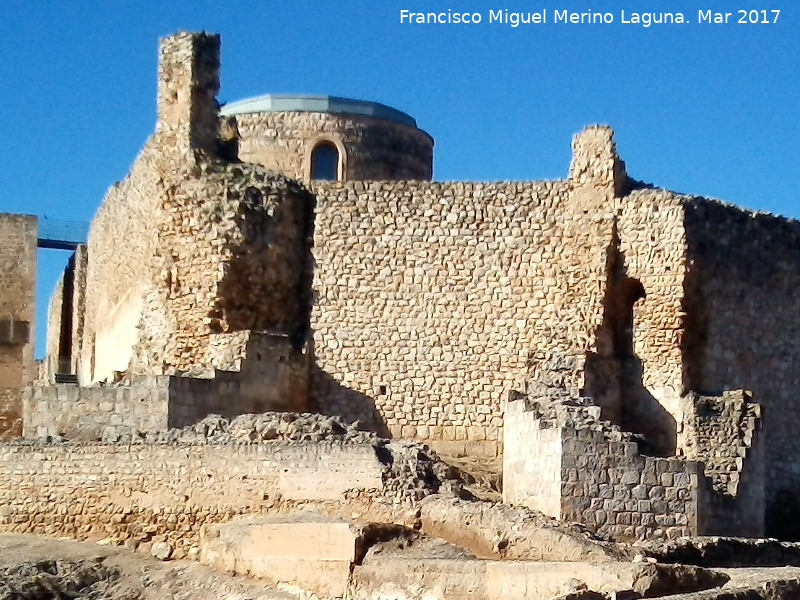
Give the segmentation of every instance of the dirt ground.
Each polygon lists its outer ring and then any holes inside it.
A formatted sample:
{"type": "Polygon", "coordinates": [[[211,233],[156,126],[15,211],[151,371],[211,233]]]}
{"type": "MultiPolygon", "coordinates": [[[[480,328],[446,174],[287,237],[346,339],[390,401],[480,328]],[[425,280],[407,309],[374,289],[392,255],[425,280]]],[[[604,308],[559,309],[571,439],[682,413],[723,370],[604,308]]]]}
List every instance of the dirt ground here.
{"type": "Polygon", "coordinates": [[[219,574],[199,564],[188,561],[163,562],[122,548],[26,535],[0,535],[0,600],[23,598],[37,600],[68,597],[86,599],[125,600],[287,600],[295,598],[256,581],[219,574]]]}

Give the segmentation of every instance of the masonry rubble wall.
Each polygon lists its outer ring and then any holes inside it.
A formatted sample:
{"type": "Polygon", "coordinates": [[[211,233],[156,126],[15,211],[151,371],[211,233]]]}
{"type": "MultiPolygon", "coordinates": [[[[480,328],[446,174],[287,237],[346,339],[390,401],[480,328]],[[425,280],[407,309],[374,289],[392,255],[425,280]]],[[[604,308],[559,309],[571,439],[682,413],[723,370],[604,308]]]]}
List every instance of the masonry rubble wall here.
{"type": "Polygon", "coordinates": [[[765,501],[765,486],[764,441],[760,431],[762,406],[752,401],[752,395],[743,390],[733,390],[715,396],[692,393],[685,398],[687,419],[685,426],[687,433],[686,455],[704,463],[705,478],[701,482],[700,507],[704,533],[711,535],[724,535],[748,537],[764,537],[765,501]]]}
{"type": "Polygon", "coordinates": [[[136,328],[141,318],[142,300],[148,289],[148,280],[151,276],[151,259],[158,244],[157,222],[163,217],[159,204],[158,177],[156,166],[158,151],[152,139],[143,148],[125,179],[110,188],[93,219],[89,230],[87,247],[89,259],[86,272],[85,291],[85,329],[81,342],[81,369],[79,376],[81,383],[86,385],[112,375],[112,371],[125,371],[130,359],[131,349],[136,337],[136,328]]]}
{"type": "Polygon", "coordinates": [[[698,507],[698,488],[702,470],[698,463],[679,459],[642,456],[632,437],[595,419],[600,409],[592,406],[585,416],[573,417],[579,413],[570,409],[571,419],[549,419],[524,399],[509,400],[506,411],[504,437],[504,473],[503,502],[526,506],[564,520],[581,522],[598,532],[619,539],[672,538],[699,534],[698,507]]]}
{"type": "Polygon", "coordinates": [[[21,433],[21,389],[35,378],[33,358],[35,299],[38,224],[36,216],[13,214],[0,214],[0,282],[3,292],[0,296],[0,437],[12,437],[21,433]]]}
{"type": "Polygon", "coordinates": [[[87,258],[86,245],[79,244],[69,259],[53,290],[48,304],[45,355],[42,364],[41,373],[37,375],[38,384],[47,382],[54,383],[56,374],[78,375],[80,361],[80,350],[85,308],[85,285],[87,258]]]}
{"type": "Polygon", "coordinates": [[[62,274],[58,280],[50,297],[47,314],[46,356],[54,362],[58,360],[60,348],[62,310],[64,299],[63,295],[64,289],[64,275],[62,274]]]}
{"type": "Polygon", "coordinates": [[[600,532],[618,539],[673,538],[691,535],[698,531],[698,481],[703,469],[695,462],[672,458],[641,456],[635,442],[610,440],[600,431],[564,429],[562,472],[562,511],[565,519],[584,523],[600,532]]]}
{"type": "Polygon", "coordinates": [[[433,165],[433,139],[426,133],[414,127],[382,119],[357,115],[290,111],[241,114],[235,116],[239,136],[238,153],[241,160],[258,164],[301,181],[309,181],[311,171],[311,151],[319,142],[331,142],[337,145],[342,165],[341,179],[346,181],[365,180],[399,181],[404,180],[431,180],[433,165]]]}
{"type": "Polygon", "coordinates": [[[302,410],[307,404],[307,372],[296,365],[305,361],[311,288],[310,242],[313,225],[313,197],[299,185],[256,165],[223,162],[216,157],[218,126],[215,95],[218,89],[219,36],[181,33],[161,40],[159,76],[159,118],[154,135],[146,144],[127,177],[109,191],[93,221],[89,237],[85,285],[81,292],[86,304],[86,319],[81,324],[81,384],[113,379],[116,373],[166,375],[189,371],[237,370],[218,364],[220,355],[228,355],[229,362],[240,362],[248,356],[230,357],[232,349],[249,350],[239,339],[247,331],[287,339],[292,351],[274,350],[265,353],[276,360],[288,359],[285,365],[256,360],[240,385],[253,388],[259,380],[266,387],[293,390],[280,398],[280,405],[302,410]]]}
{"type": "Polygon", "coordinates": [[[348,490],[382,490],[381,465],[371,444],[274,442],[267,444],[198,445],[122,444],[59,444],[51,445],[12,443],[0,445],[0,475],[5,483],[0,492],[0,531],[10,533],[31,533],[56,537],[135,543],[168,542],[183,555],[190,547],[198,546],[200,529],[205,525],[227,521],[235,515],[260,513],[270,509],[277,498],[296,501],[342,499],[348,490]]]}
{"type": "MultiPolygon", "coordinates": [[[[148,428],[191,423],[214,411],[227,415],[278,408],[339,414],[396,436],[460,444],[496,454],[502,446],[504,401],[513,389],[535,396],[593,397],[602,416],[627,431],[644,434],[657,454],[686,456],[706,461],[713,496],[693,485],[698,498],[683,495],[683,480],[696,472],[634,453],[629,443],[568,427],[547,428],[521,417],[506,439],[516,448],[529,436],[537,442],[509,463],[511,477],[544,460],[548,468],[510,490],[561,515],[591,513],[586,519],[628,537],[652,521],[603,523],[600,504],[584,503],[604,481],[575,482],[564,468],[593,468],[594,463],[563,467],[575,449],[621,455],[620,474],[635,464],[657,477],[680,473],[675,495],[688,524],[699,510],[706,524],[736,522],[745,532],[761,530],[756,514],[770,514],[766,532],[800,536],[786,507],[800,490],[800,426],[786,416],[796,409],[794,374],[800,366],[796,289],[800,284],[799,223],[648,187],[627,179],[609,128],[594,126],[575,136],[569,178],[560,181],[479,183],[412,181],[314,182],[312,191],[259,165],[227,162],[218,157],[219,37],[184,33],[161,40],[157,126],[125,179],[111,187],[93,222],[87,246],[76,249],[73,297],[56,292],[50,308],[49,354],[66,356],[84,385],[116,377],[116,371],[155,382],[141,398],[127,387],[34,389],[25,396],[32,409],[25,431],[49,435],[86,426],[89,437],[101,437],[108,428],[148,428]],[[737,419],[698,420],[698,399],[736,388],[750,389],[763,407],[763,441],[754,429],[727,431],[737,419]],[[724,437],[736,440],[718,458],[709,450],[724,437]],[[59,335],[69,316],[73,335],[59,335]]],[[[389,137],[406,135],[390,124],[332,114],[240,114],[245,156],[258,155],[257,137],[282,126],[292,142],[263,160],[299,170],[307,157],[300,149],[327,135],[358,135],[359,149],[346,156],[353,177],[426,178],[430,137],[411,127],[401,172],[387,173],[389,137]]],[[[6,292],[0,300],[0,433],[20,430],[20,389],[32,380],[32,332],[36,242],[36,217],[0,214],[0,267],[6,292]]],[[[620,487],[626,514],[662,498],[636,498],[620,487]]],[[[651,519],[669,535],[688,525],[655,517],[651,519]]]]}
{"type": "Polygon", "coordinates": [[[795,374],[800,370],[800,322],[797,318],[799,306],[796,291],[800,285],[800,223],[771,215],[754,213],[715,201],[691,197],[684,204],[684,219],[690,264],[686,278],[687,323],[683,344],[689,388],[701,392],[741,389],[749,390],[763,409],[761,424],[764,441],[766,533],[792,539],[800,536],[792,509],[800,489],[800,424],[792,417],[799,409],[795,374]]]}
{"type": "Polygon", "coordinates": [[[86,283],[88,263],[88,249],[86,244],[79,244],[76,248],[72,259],[73,269],[73,288],[71,334],[69,353],[70,358],[69,373],[77,376],[81,371],[81,350],[84,333],[86,309],[86,283]]]}
{"type": "Polygon", "coordinates": [[[682,196],[665,190],[643,188],[633,190],[620,200],[618,220],[620,276],[624,284],[639,283],[644,296],[632,303],[630,333],[626,332],[630,347],[619,352],[620,415],[610,419],[624,430],[644,434],[664,456],[681,452],[679,430],[684,420],[681,399],[686,392],[681,342],[686,308],[683,298],[686,263],[686,245],[683,218],[682,196]]]}
{"type": "Polygon", "coordinates": [[[23,437],[37,439],[49,437],[96,441],[125,432],[162,430],[167,428],[170,402],[170,376],[141,376],[133,378],[130,386],[79,387],[71,384],[62,384],[27,387],[23,393],[23,437]]]}
{"type": "Polygon", "coordinates": [[[363,182],[314,184],[318,199],[314,251],[316,265],[314,287],[318,298],[312,317],[316,366],[312,376],[312,407],[385,426],[393,435],[431,440],[464,441],[498,446],[502,424],[502,401],[510,390],[523,388],[532,371],[544,377],[542,366],[554,355],[570,365],[557,385],[576,393],[583,385],[583,367],[587,350],[594,349],[594,331],[602,322],[606,251],[612,240],[616,159],[609,129],[597,127],[578,135],[575,142],[574,178],[566,181],[481,183],[363,182]]]}
{"type": "Polygon", "coordinates": [[[294,348],[286,337],[257,335],[251,332],[243,336],[245,351],[232,344],[222,346],[238,356],[249,355],[244,361],[238,358],[233,371],[212,370],[204,372],[205,377],[153,375],[134,375],[127,380],[113,385],[83,387],[67,384],[30,386],[23,391],[24,422],[22,434],[27,438],[61,437],[88,441],[114,439],[139,431],[152,432],[193,425],[212,413],[230,418],[243,414],[267,412],[273,410],[296,410],[305,408],[308,378],[308,355],[294,348]]]}

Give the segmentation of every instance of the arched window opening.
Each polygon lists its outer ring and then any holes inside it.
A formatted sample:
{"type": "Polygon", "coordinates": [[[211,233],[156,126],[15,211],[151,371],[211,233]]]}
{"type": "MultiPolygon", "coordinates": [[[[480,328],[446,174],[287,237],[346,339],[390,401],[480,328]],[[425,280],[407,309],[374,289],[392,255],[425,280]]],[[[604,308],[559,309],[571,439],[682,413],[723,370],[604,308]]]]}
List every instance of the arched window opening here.
{"type": "Polygon", "coordinates": [[[311,156],[311,180],[322,180],[335,181],[339,179],[339,151],[333,143],[329,142],[320,142],[313,150],[311,156]]]}

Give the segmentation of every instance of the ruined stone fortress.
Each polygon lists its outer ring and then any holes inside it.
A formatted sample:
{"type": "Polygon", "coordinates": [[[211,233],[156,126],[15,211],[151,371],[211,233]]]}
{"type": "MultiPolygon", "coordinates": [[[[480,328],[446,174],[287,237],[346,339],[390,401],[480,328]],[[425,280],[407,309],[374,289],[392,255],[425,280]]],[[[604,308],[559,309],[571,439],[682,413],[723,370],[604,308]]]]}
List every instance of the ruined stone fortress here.
{"type": "Polygon", "coordinates": [[[38,219],[24,215],[0,215],[0,396],[5,436],[26,438],[0,446],[0,529],[84,535],[99,523],[109,532],[145,513],[167,531],[191,531],[202,523],[257,509],[266,500],[260,483],[277,484],[287,498],[311,498],[316,485],[327,500],[380,480],[359,450],[344,446],[273,447],[238,445],[192,451],[179,444],[131,445],[130,439],[197,424],[212,413],[226,417],[271,411],[309,412],[339,417],[385,437],[419,440],[446,452],[503,457],[503,502],[536,510],[619,539],[668,538],[691,534],[800,537],[794,513],[800,494],[800,299],[800,223],[654,187],[628,177],[608,126],[591,126],[575,136],[568,178],[559,181],[432,182],[433,140],[409,115],[382,105],[333,97],[266,96],[219,106],[219,36],[181,32],[160,42],[157,125],[124,180],[112,185],[92,221],[87,243],[78,246],[50,302],[46,358],[36,365],[32,352],[38,219]],[[49,515],[46,504],[64,506],[58,518],[49,515]]]}

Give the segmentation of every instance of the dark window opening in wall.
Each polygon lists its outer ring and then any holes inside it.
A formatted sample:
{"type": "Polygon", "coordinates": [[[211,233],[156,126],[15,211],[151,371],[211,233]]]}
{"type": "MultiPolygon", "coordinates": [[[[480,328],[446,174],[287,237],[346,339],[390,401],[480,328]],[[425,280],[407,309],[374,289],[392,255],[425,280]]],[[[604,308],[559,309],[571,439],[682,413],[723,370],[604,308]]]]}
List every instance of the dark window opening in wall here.
{"type": "Polygon", "coordinates": [[[631,278],[626,278],[621,282],[619,299],[620,305],[618,309],[619,319],[615,333],[615,347],[618,358],[635,358],[634,347],[634,307],[637,301],[646,296],[644,288],[639,280],[631,278]]]}
{"type": "Polygon", "coordinates": [[[386,395],[388,391],[387,388],[388,387],[384,385],[380,385],[379,388],[379,392],[378,390],[379,395],[386,395]]]}
{"type": "Polygon", "coordinates": [[[71,374],[72,369],[73,318],[74,296],[75,254],[73,254],[70,259],[64,272],[63,280],[62,297],[58,353],[58,361],[56,369],[58,374],[71,374]]]}
{"type": "Polygon", "coordinates": [[[311,156],[311,180],[323,180],[334,181],[338,180],[339,152],[335,145],[329,142],[322,142],[313,149],[311,156]]]}

